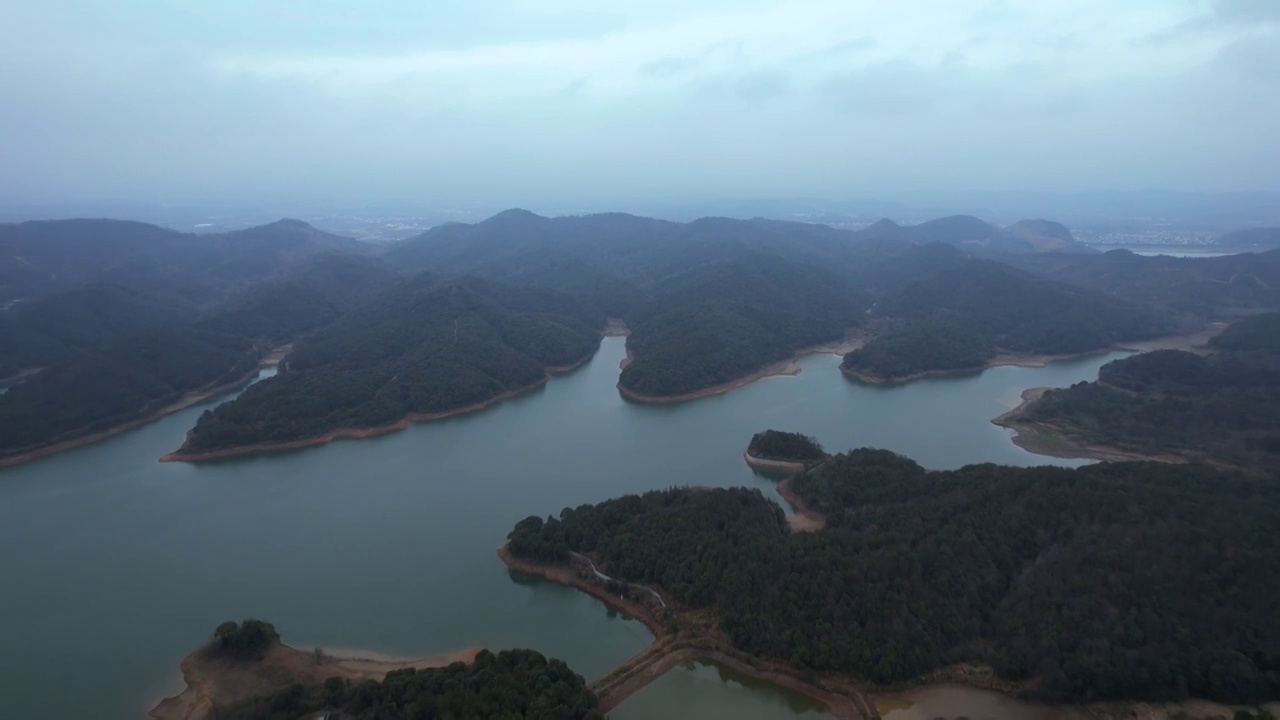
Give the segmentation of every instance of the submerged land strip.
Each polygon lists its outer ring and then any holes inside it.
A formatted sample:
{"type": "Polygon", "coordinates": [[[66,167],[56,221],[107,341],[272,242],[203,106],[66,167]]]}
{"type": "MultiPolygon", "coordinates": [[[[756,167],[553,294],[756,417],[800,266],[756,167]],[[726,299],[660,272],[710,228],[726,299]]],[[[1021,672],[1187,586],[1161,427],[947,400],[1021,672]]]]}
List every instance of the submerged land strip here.
{"type": "Polygon", "coordinates": [[[944,377],[970,374],[997,367],[1016,367],[1041,368],[1055,362],[1089,357],[1118,351],[1139,353],[1160,350],[1183,350],[1191,352],[1206,352],[1205,347],[1209,340],[1222,332],[1227,323],[1215,322],[1191,333],[1171,335],[1142,341],[1120,342],[1107,347],[1084,352],[1054,355],[1034,354],[999,353],[983,364],[964,368],[930,370],[888,378],[852,369],[842,365],[841,372],[847,376],[869,385],[895,385],[932,377],[944,377]]]}
{"type": "Polygon", "coordinates": [[[1184,463],[1190,460],[1180,455],[1168,453],[1140,453],[1099,444],[1078,442],[1070,438],[1065,430],[1054,425],[1034,420],[1029,415],[1029,408],[1047,392],[1054,388],[1038,387],[1024,390],[1019,405],[991,420],[993,424],[1013,430],[1012,442],[1031,453],[1064,459],[1081,458],[1117,462],[1146,460],[1173,463],[1184,463]]]}

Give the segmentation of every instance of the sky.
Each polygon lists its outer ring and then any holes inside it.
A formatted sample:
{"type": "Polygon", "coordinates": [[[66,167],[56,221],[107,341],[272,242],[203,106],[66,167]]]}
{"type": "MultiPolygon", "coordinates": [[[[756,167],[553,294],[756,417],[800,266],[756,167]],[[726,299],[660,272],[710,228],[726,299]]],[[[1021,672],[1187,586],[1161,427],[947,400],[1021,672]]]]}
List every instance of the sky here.
{"type": "Polygon", "coordinates": [[[951,190],[1058,192],[1160,188],[1194,191],[1280,190],[1280,0],[625,0],[306,0],[118,0],[0,2],[0,194],[10,201],[233,202],[240,199],[526,203],[769,197],[859,198],[951,190]]]}

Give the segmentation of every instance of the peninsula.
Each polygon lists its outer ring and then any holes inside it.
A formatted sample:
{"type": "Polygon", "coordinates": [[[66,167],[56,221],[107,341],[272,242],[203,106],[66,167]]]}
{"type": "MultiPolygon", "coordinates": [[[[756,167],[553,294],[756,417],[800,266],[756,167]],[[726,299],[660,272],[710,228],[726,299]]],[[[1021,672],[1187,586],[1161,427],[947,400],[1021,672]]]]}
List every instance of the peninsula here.
{"type": "MultiPolygon", "coordinates": [[[[782,511],[754,489],[675,489],[628,496],[562,512],[559,518],[530,517],[516,525],[502,554],[511,566],[583,589],[644,619],[659,637],[654,647],[621,669],[620,689],[660,674],[662,654],[695,647],[756,660],[757,666],[858,703],[862,689],[903,687],[947,677],[1050,702],[1166,702],[1191,696],[1250,706],[1280,697],[1272,672],[1276,651],[1251,639],[1280,637],[1271,605],[1280,545],[1251,531],[1280,511],[1280,491],[1247,478],[1202,467],[1149,463],[1107,464],[1076,469],[975,466],[934,473],[887,451],[857,450],[829,458],[790,479],[791,490],[812,510],[825,516],[827,528],[805,536],[789,532],[782,511]],[[1228,668],[1207,660],[1228,654],[1241,660],[1228,668]],[[1107,651],[1079,652],[1105,639],[1107,651]],[[1171,589],[1153,596],[1151,587],[1171,589]]],[[[596,681],[604,707],[614,680],[596,681]]]]}
{"type": "Polygon", "coordinates": [[[354,718],[411,718],[442,711],[483,714],[482,710],[500,702],[505,710],[527,718],[558,718],[602,720],[595,697],[564,663],[526,649],[495,653],[474,649],[438,656],[401,660],[358,651],[344,656],[331,655],[318,648],[307,652],[283,645],[270,623],[248,620],[221,625],[211,642],[188,655],[181,663],[187,688],[178,695],[160,701],[148,714],[149,720],[264,720],[284,716],[295,718],[330,712],[354,718]]]}

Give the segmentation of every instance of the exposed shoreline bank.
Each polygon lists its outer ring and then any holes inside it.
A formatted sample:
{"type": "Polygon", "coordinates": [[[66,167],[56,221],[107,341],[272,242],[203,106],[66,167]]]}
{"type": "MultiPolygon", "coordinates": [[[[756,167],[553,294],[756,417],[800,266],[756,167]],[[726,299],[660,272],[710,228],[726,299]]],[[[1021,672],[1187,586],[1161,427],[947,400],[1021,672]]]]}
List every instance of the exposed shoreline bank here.
{"type": "Polygon", "coordinates": [[[1000,353],[981,365],[964,368],[927,370],[903,376],[887,378],[840,366],[840,370],[846,376],[868,385],[899,385],[926,378],[955,376],[980,373],[988,369],[999,367],[1014,367],[1041,368],[1056,362],[1086,358],[1113,352],[1125,352],[1140,353],[1158,350],[1182,350],[1192,352],[1203,351],[1204,345],[1226,327],[1226,323],[1211,323],[1197,332],[1165,336],[1148,340],[1116,343],[1108,347],[1076,353],[1051,355],[1045,354],[1030,354],[1000,353]]]}
{"type": "MultiPolygon", "coordinates": [[[[769,364],[747,375],[724,383],[688,393],[660,396],[642,394],[625,387],[619,381],[617,388],[622,396],[631,401],[644,404],[670,404],[681,403],[726,393],[769,377],[780,376],[794,376],[801,372],[798,361],[811,355],[820,354],[832,354],[842,356],[864,345],[867,340],[860,335],[850,334],[839,340],[802,348],[786,359],[769,364]]],[[[620,364],[620,369],[624,369],[633,361],[633,356],[628,348],[627,356],[620,364]]]]}
{"type": "Polygon", "coordinates": [[[1188,458],[1169,453],[1144,454],[1105,445],[1081,443],[1070,438],[1067,432],[1057,426],[1029,419],[1026,415],[1028,409],[1048,391],[1055,388],[1039,387],[1024,390],[1021,396],[1021,402],[1014,408],[992,419],[991,423],[1015,431],[1011,439],[1014,444],[1034,454],[1066,459],[1090,459],[1115,462],[1134,461],[1150,461],[1180,464],[1188,462],[1188,458]]]}
{"type": "Polygon", "coordinates": [[[472,662],[480,648],[474,648],[440,655],[409,659],[389,658],[378,653],[359,650],[345,651],[340,655],[299,649],[276,642],[259,661],[238,661],[211,654],[208,644],[183,657],[180,667],[186,687],[179,694],[161,699],[147,713],[148,720],[209,720],[216,709],[284,688],[293,683],[316,683],[335,676],[353,681],[380,680],[389,672],[400,669],[443,667],[456,662],[472,662]]]}
{"type": "Polygon", "coordinates": [[[435,413],[412,413],[393,423],[369,428],[339,428],[318,436],[289,441],[258,443],[215,450],[196,452],[185,452],[180,448],[159,458],[159,462],[189,462],[196,463],[249,455],[300,449],[324,445],[339,439],[365,439],[405,430],[416,424],[439,420],[479,411],[502,402],[543,387],[555,376],[572,372],[593,358],[599,346],[593,351],[572,365],[548,367],[545,376],[535,383],[503,393],[478,403],[435,413]]]}
{"type": "Polygon", "coordinates": [[[263,368],[277,366],[292,347],[291,343],[270,350],[261,358],[256,368],[238,379],[227,383],[184,394],[181,398],[148,415],[90,434],[57,442],[0,459],[0,468],[19,465],[59,453],[99,442],[150,423],[169,415],[199,404],[213,397],[242,389],[252,383],[263,368]]]}

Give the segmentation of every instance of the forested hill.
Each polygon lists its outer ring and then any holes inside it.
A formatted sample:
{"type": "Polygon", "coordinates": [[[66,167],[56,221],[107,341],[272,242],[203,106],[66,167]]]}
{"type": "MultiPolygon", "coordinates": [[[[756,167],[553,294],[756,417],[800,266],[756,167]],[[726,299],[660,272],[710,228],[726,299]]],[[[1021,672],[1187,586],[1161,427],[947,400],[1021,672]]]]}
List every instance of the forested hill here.
{"type": "Polygon", "coordinates": [[[771,363],[786,359],[802,347],[839,339],[847,330],[860,326],[869,301],[868,294],[837,273],[768,256],[753,256],[691,272],[666,282],[654,290],[655,297],[628,320],[632,331],[627,343],[633,358],[622,373],[618,384],[626,391],[643,396],[674,396],[698,391],[744,377],[771,363]]]}
{"type": "Polygon", "coordinates": [[[916,225],[900,225],[885,218],[857,232],[859,239],[890,240],[923,244],[942,243],[958,247],[967,251],[985,254],[1013,254],[1051,251],[1081,253],[1095,252],[1074,238],[1066,227],[1059,223],[1046,220],[1023,220],[1006,228],[1001,228],[971,216],[957,215],[930,220],[916,225]]]}
{"type": "Polygon", "coordinates": [[[370,254],[369,246],[352,239],[325,233],[297,220],[285,220],[240,231],[212,234],[183,233],[139,222],[113,220],[85,219],[75,220],[30,221],[0,228],[0,303],[13,298],[33,298],[68,289],[87,282],[109,282],[152,294],[172,293],[185,294],[189,299],[206,300],[225,288],[301,267],[318,255],[335,253],[370,254]]]}
{"type": "Polygon", "coordinates": [[[1270,313],[1238,321],[1209,342],[1214,352],[1207,356],[1178,351],[1153,352],[1115,361],[1100,368],[1098,381],[1048,391],[1024,410],[1014,424],[1026,421],[1080,444],[1105,446],[1143,455],[1174,455],[1268,472],[1280,471],[1280,313],[1270,313]]]}
{"type": "Polygon", "coordinates": [[[514,720],[604,720],[595,697],[581,678],[562,661],[547,658],[533,650],[508,650],[496,654],[482,650],[471,664],[457,663],[441,668],[392,670],[381,682],[370,681],[357,683],[335,677],[318,684],[297,684],[271,695],[251,699],[230,708],[217,708],[218,720],[274,720],[281,718],[336,717],[352,720],[416,720],[420,718],[510,718],[514,720]]]}
{"type": "Polygon", "coordinates": [[[606,317],[575,300],[542,291],[514,288],[472,278],[453,278],[424,274],[400,284],[299,343],[275,377],[255,384],[236,399],[202,415],[179,454],[316,438],[337,429],[382,427],[416,414],[441,413],[482,403],[542,382],[552,368],[574,365],[590,356],[597,347],[606,317]]]}
{"type": "Polygon", "coordinates": [[[861,450],[838,456],[792,479],[792,488],[805,502],[829,515],[825,531],[789,534],[782,511],[755,489],[671,490],[627,497],[521,521],[509,536],[511,553],[552,562],[572,551],[588,554],[606,572],[627,581],[660,587],[677,608],[710,609],[731,641],[745,651],[814,671],[846,673],[879,683],[906,681],[959,662],[988,665],[1033,697],[1055,701],[1212,699],[1251,704],[1280,697],[1280,616],[1272,607],[1280,586],[1280,536],[1268,531],[1280,509],[1280,487],[1192,466],[1107,464],[1075,469],[978,466],[933,473],[886,451],[861,450]]]}
{"type": "MultiPolygon", "coordinates": [[[[265,351],[333,321],[387,286],[394,276],[380,263],[357,257],[318,257],[309,268],[243,289],[189,322],[160,323],[79,351],[0,395],[0,459],[95,433],[151,415],[190,393],[232,382],[254,370],[265,351]]],[[[87,308],[64,313],[91,333],[96,314],[87,308]]],[[[144,303],[140,306],[151,314],[121,320],[121,333],[128,322],[144,325],[157,314],[164,319],[161,307],[144,303]]],[[[106,295],[130,297],[114,288],[106,295]]],[[[81,335],[77,342],[91,339],[81,335]]]]}
{"type": "Polygon", "coordinates": [[[1206,258],[1146,257],[1124,250],[1114,250],[1090,256],[1058,253],[1008,256],[1005,261],[1042,276],[1138,302],[1170,308],[1205,319],[1231,319],[1243,313],[1269,309],[1280,309],[1280,250],[1206,258]]]}
{"type": "Polygon", "coordinates": [[[846,356],[842,367],[868,379],[894,380],[932,371],[951,371],[979,368],[1000,353],[1035,354],[1071,354],[1108,347],[1119,341],[1141,339],[1172,333],[1179,327],[1173,314],[1094,291],[1044,279],[993,261],[972,259],[908,285],[880,300],[871,310],[874,340],[846,356]]]}

